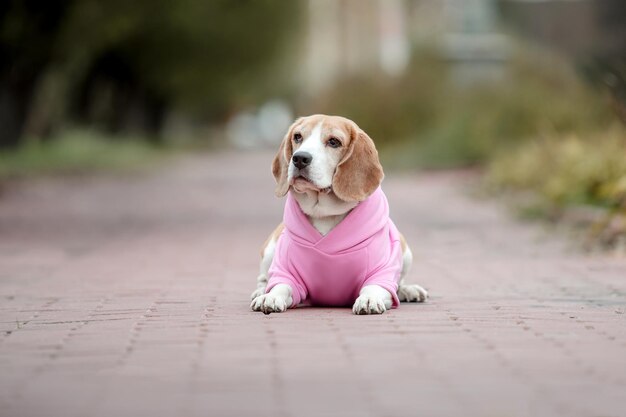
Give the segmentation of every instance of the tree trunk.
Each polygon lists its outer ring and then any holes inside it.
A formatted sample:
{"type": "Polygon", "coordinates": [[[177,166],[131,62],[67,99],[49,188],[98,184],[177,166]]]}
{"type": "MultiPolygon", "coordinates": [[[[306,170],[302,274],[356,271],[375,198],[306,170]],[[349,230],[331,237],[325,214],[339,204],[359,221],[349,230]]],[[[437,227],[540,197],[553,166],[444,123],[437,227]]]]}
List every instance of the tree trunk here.
{"type": "Polygon", "coordinates": [[[27,110],[32,98],[32,86],[19,86],[9,83],[0,83],[0,148],[11,148],[16,147],[19,143],[22,135],[27,114],[27,110]]]}

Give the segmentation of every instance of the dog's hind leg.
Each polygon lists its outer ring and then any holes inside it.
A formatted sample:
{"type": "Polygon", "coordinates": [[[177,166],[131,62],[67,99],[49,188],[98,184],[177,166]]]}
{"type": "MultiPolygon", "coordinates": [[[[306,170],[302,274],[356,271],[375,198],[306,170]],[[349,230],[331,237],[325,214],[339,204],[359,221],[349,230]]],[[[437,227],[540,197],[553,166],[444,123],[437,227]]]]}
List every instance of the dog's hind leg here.
{"type": "Polygon", "coordinates": [[[257,278],[257,287],[250,296],[253,301],[257,297],[265,293],[266,288],[269,276],[269,269],[272,263],[278,239],[284,228],[282,222],[272,233],[265,242],[261,250],[261,260],[259,270],[259,274],[257,278]]]}
{"type": "Polygon", "coordinates": [[[422,287],[416,284],[407,284],[403,281],[412,266],[413,260],[413,255],[403,236],[401,236],[401,240],[403,252],[403,261],[402,268],[398,285],[398,292],[397,290],[398,299],[402,302],[424,302],[428,297],[428,292],[422,287]]]}

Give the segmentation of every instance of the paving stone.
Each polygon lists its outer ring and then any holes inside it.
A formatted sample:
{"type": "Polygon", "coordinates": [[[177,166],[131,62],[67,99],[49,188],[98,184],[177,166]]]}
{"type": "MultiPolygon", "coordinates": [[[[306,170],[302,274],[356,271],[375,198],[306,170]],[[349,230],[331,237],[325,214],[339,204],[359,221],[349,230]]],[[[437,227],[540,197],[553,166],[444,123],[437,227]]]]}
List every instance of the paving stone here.
{"type": "Polygon", "coordinates": [[[384,182],[394,220],[411,244],[416,260],[409,279],[430,289],[431,298],[424,305],[406,304],[381,316],[353,316],[348,308],[301,308],[267,316],[249,311],[249,294],[255,286],[259,245],[282,217],[282,201],[274,197],[269,165],[273,153],[224,152],[188,157],[158,171],[133,177],[98,177],[28,181],[8,188],[0,201],[0,417],[55,416],[378,416],[624,416],[626,399],[626,259],[582,254],[551,230],[514,221],[501,206],[468,196],[469,173],[455,172],[389,175],[384,182]]]}

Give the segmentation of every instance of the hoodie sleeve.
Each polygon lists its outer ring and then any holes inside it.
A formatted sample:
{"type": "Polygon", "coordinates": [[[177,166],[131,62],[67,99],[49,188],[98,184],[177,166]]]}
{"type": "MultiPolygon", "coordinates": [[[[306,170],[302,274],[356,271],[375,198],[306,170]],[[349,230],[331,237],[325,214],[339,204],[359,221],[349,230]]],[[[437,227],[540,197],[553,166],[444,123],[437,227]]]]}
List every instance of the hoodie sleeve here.
{"type": "Polygon", "coordinates": [[[397,294],[398,286],[398,282],[402,267],[402,252],[401,245],[399,240],[392,240],[389,255],[371,272],[369,274],[363,283],[362,287],[368,285],[377,285],[387,290],[392,295],[392,308],[398,307],[399,301],[397,294]]]}
{"type": "Polygon", "coordinates": [[[275,252],[269,271],[269,280],[265,292],[268,293],[272,288],[278,284],[288,284],[292,289],[292,307],[296,306],[306,299],[307,295],[306,288],[296,274],[291,271],[289,259],[289,240],[283,231],[278,240],[275,252]]]}

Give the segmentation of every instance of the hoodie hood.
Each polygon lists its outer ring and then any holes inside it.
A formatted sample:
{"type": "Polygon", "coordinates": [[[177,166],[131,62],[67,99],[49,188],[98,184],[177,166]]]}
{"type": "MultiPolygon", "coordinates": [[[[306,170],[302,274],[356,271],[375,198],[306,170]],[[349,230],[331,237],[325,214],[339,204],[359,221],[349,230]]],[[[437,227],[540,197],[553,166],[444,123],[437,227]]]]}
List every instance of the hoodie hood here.
{"type": "Polygon", "coordinates": [[[366,241],[386,226],[389,216],[388,200],[379,186],[368,198],[361,202],[336,226],[327,235],[322,235],[311,223],[307,217],[302,211],[297,201],[289,191],[284,212],[283,221],[287,232],[294,241],[301,245],[314,247],[318,250],[328,254],[338,253],[354,249],[366,241]]]}

